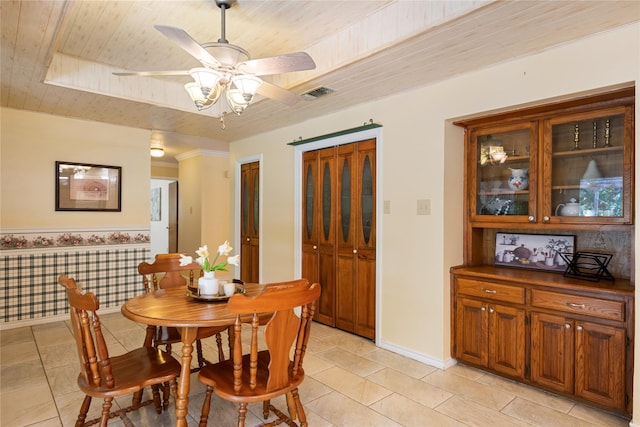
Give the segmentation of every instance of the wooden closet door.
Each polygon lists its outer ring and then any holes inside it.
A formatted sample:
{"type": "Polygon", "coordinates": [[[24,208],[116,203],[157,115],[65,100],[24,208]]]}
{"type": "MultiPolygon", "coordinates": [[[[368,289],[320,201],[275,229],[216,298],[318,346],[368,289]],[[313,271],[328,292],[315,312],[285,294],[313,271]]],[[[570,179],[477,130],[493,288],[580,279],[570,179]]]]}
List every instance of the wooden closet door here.
{"type": "Polygon", "coordinates": [[[307,279],[312,283],[319,282],[319,263],[318,236],[319,222],[320,218],[318,213],[319,201],[318,166],[318,151],[310,151],[303,154],[302,185],[302,277],[307,279]]]}
{"type": "Polygon", "coordinates": [[[336,270],[336,326],[340,328],[368,338],[375,338],[375,154],[375,140],[369,140],[358,143],[344,145],[337,148],[337,172],[338,194],[336,236],[337,257],[336,270]]]}
{"type": "Polygon", "coordinates": [[[335,147],[318,150],[318,189],[319,201],[318,210],[318,276],[322,289],[315,318],[320,322],[335,327],[335,307],[336,303],[335,282],[336,261],[335,250],[336,189],[335,161],[335,147]]]}
{"type": "Polygon", "coordinates": [[[337,147],[337,211],[336,246],[337,250],[336,259],[336,327],[351,332],[356,332],[358,288],[357,260],[358,255],[357,246],[356,214],[359,210],[357,206],[358,199],[357,194],[357,174],[356,148],[356,144],[348,144],[337,147]]]}
{"type": "Polygon", "coordinates": [[[357,272],[356,299],[356,334],[373,339],[375,335],[375,307],[376,303],[375,296],[376,286],[376,211],[376,140],[373,139],[357,143],[356,186],[356,195],[352,199],[352,206],[356,206],[355,227],[356,244],[355,263],[357,272]]]}
{"type": "Polygon", "coordinates": [[[255,283],[259,283],[259,175],[259,162],[254,162],[241,165],[241,255],[240,259],[241,279],[246,282],[255,283]]]}

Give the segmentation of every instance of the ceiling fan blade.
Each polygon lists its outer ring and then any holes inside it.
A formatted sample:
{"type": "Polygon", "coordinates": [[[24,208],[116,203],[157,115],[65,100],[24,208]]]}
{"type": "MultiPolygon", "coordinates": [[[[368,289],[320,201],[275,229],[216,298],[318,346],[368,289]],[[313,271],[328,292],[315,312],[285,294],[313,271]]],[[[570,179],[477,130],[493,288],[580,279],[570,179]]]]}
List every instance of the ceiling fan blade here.
{"type": "Polygon", "coordinates": [[[290,91],[270,83],[263,81],[261,85],[257,88],[257,93],[263,96],[276,100],[285,104],[291,106],[295,105],[301,98],[300,96],[290,91]]]}
{"type": "Polygon", "coordinates": [[[161,25],[154,25],[155,28],[190,54],[205,65],[212,66],[216,66],[220,65],[219,62],[185,31],[179,28],[161,25]]]}
{"type": "Polygon", "coordinates": [[[166,76],[185,75],[189,75],[189,70],[176,70],[174,71],[137,71],[117,72],[113,72],[114,75],[121,76],[166,76]]]}
{"type": "Polygon", "coordinates": [[[305,52],[297,52],[288,54],[245,61],[238,64],[236,68],[242,72],[257,75],[257,76],[315,69],[316,65],[312,58],[305,52]]]}

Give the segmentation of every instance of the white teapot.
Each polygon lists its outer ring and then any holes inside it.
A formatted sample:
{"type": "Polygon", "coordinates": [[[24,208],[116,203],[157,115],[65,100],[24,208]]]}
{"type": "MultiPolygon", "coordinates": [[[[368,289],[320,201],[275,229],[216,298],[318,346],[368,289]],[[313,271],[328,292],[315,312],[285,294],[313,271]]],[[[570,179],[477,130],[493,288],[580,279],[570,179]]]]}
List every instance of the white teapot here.
{"type": "Polygon", "coordinates": [[[580,216],[580,204],[576,202],[576,198],[571,198],[569,203],[562,203],[557,206],[555,211],[555,215],[568,216],[580,216]],[[560,212],[557,211],[560,209],[560,212]]]}

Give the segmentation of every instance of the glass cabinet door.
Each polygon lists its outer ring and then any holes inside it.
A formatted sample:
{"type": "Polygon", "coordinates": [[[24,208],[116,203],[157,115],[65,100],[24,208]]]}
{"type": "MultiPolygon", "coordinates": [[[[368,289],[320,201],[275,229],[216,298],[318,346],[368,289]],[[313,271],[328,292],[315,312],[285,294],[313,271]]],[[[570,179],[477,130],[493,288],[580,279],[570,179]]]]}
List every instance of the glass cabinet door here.
{"type": "Polygon", "coordinates": [[[550,215],[554,222],[589,223],[624,223],[630,221],[630,175],[632,156],[625,154],[625,143],[630,126],[631,115],[624,106],[594,112],[562,117],[548,121],[545,125],[546,140],[552,142],[546,149],[545,158],[551,158],[551,165],[547,164],[545,189],[548,193],[545,205],[545,215],[550,215]]]}
{"type": "Polygon", "coordinates": [[[537,137],[536,129],[530,122],[516,126],[506,127],[486,128],[475,131],[471,134],[471,139],[475,144],[475,157],[471,159],[475,167],[471,168],[476,174],[471,180],[472,186],[475,181],[475,200],[470,200],[472,216],[477,220],[497,221],[496,216],[511,215],[510,221],[529,221],[529,215],[535,212],[535,180],[536,176],[535,161],[535,152],[537,137]]]}

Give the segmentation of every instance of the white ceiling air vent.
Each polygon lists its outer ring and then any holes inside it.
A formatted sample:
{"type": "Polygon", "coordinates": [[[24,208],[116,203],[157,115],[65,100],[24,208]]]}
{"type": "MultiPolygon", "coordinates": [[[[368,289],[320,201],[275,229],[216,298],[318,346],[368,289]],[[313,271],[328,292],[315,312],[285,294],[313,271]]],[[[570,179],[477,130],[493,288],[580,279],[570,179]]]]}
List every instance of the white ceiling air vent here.
{"type": "Polygon", "coordinates": [[[321,86],[303,93],[302,96],[305,100],[314,100],[321,97],[328,95],[334,92],[335,92],[335,90],[330,88],[321,86]]]}

